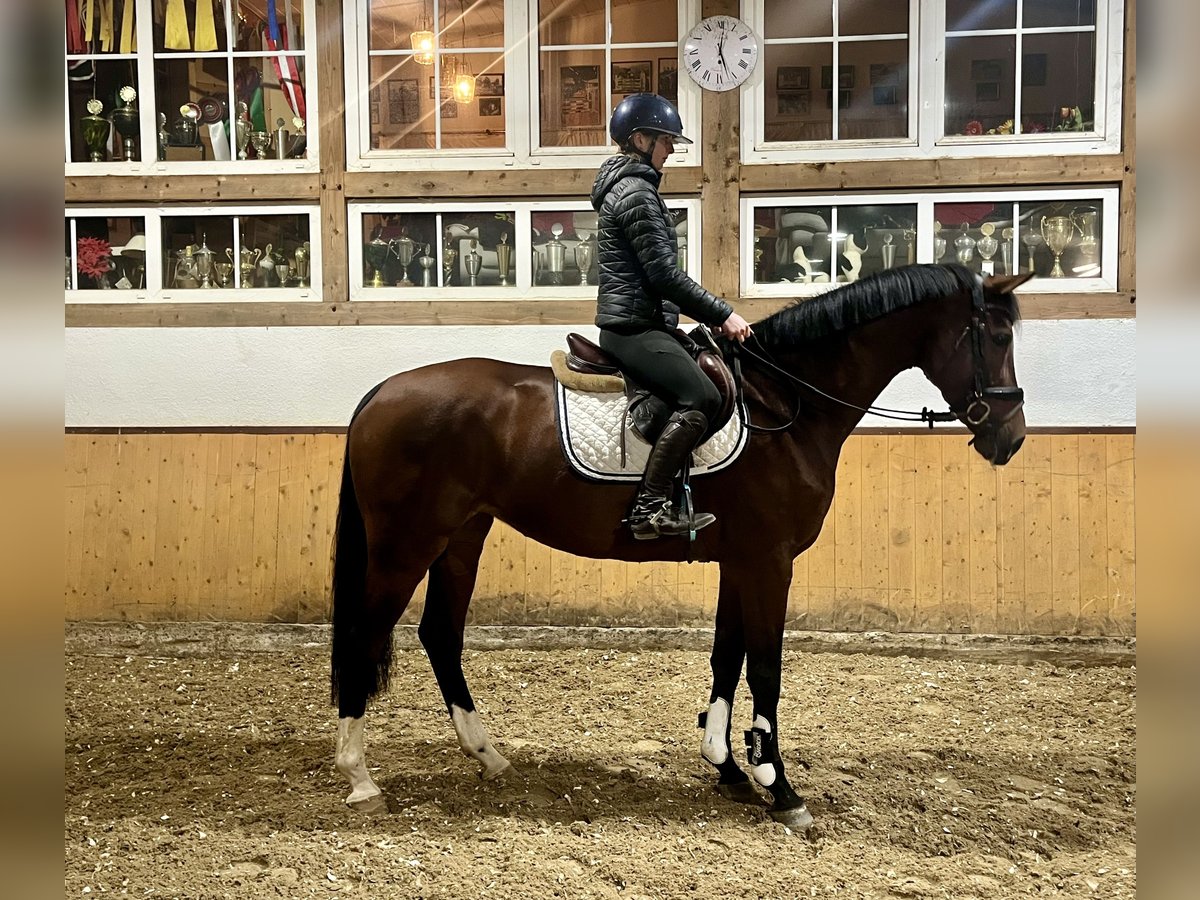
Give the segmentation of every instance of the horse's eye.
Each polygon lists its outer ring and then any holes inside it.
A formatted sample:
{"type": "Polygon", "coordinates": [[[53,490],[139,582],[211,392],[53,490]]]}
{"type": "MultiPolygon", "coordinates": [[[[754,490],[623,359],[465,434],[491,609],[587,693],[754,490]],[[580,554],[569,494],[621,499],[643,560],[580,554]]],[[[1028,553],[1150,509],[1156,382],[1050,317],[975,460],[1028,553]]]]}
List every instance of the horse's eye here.
{"type": "Polygon", "coordinates": [[[1009,332],[1000,332],[992,335],[993,342],[999,346],[1008,346],[1012,341],[1012,334],[1009,332]]]}

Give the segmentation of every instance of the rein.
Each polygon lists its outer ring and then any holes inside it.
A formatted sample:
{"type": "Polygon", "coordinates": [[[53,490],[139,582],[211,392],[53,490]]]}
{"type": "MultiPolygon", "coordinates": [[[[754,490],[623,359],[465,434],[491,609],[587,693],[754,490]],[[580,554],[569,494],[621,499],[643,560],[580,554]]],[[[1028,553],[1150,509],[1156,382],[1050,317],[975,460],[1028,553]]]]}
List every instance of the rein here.
{"type": "MultiPolygon", "coordinates": [[[[991,417],[991,407],[987,399],[1014,402],[1014,408],[996,424],[1001,425],[1011,419],[1023,405],[1023,390],[1019,387],[991,386],[983,353],[983,341],[987,333],[986,310],[981,280],[977,277],[973,286],[971,320],[952,348],[952,353],[960,347],[964,339],[970,333],[973,368],[973,391],[962,414],[951,410],[940,412],[923,407],[921,412],[874,406],[862,407],[832,395],[783,369],[771,360],[768,352],[754,334],[750,335],[762,350],[762,356],[743,344],[733,346],[734,371],[740,402],[742,398],[742,380],[740,354],[743,350],[767,369],[785,379],[837,404],[873,416],[899,421],[927,423],[931,431],[935,423],[962,420],[970,426],[980,426],[991,417]]],[[[773,427],[753,425],[747,418],[747,428],[762,433],[775,433],[789,430],[798,419],[803,408],[801,398],[797,396],[795,410],[787,424],[773,427]]]]}

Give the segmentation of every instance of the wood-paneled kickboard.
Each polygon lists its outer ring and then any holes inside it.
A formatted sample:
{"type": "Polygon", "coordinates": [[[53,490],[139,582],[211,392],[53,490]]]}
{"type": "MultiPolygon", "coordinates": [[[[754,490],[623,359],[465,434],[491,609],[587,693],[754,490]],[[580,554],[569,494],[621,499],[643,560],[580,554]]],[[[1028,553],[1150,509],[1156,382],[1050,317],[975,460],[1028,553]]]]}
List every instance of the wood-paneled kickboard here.
{"type": "MultiPolygon", "coordinates": [[[[1128,635],[1134,632],[1134,435],[1108,434],[1033,434],[1010,465],[993,469],[971,450],[964,435],[853,435],[840,458],[837,495],[819,542],[797,561],[789,609],[790,627],[824,630],[1128,635]]],[[[319,622],[327,620],[329,563],[345,437],[340,434],[142,433],[72,433],[66,440],[66,613],[68,620],[213,620],[319,622]]],[[[578,558],[548,549],[498,523],[485,550],[470,620],[476,624],[704,625],[712,622],[719,574],[712,564],[634,564],[578,558]]],[[[422,588],[401,621],[415,622],[420,615],[422,588]]]]}

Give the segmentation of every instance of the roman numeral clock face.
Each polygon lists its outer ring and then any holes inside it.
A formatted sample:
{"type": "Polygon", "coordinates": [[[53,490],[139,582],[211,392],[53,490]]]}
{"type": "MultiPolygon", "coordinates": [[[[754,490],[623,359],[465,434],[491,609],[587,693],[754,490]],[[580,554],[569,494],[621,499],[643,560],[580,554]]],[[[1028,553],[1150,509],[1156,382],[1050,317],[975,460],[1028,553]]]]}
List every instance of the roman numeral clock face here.
{"type": "Polygon", "coordinates": [[[734,17],[719,15],[703,19],[688,35],[683,44],[683,66],[695,82],[705,89],[715,91],[726,91],[736,88],[745,82],[753,72],[759,55],[759,47],[757,38],[746,23],[734,17]]]}

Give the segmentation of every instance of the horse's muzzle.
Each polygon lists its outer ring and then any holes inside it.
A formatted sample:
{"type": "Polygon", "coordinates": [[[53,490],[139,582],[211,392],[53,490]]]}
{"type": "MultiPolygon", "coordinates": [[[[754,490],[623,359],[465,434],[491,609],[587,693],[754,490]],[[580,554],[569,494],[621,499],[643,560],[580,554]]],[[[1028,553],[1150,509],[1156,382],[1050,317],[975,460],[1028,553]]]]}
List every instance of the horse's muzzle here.
{"type": "Polygon", "coordinates": [[[1009,462],[1016,454],[1022,445],[1026,435],[1026,429],[1023,411],[1019,409],[1009,419],[993,423],[992,420],[978,428],[971,443],[979,454],[994,465],[1001,466],[1009,462]]]}

